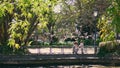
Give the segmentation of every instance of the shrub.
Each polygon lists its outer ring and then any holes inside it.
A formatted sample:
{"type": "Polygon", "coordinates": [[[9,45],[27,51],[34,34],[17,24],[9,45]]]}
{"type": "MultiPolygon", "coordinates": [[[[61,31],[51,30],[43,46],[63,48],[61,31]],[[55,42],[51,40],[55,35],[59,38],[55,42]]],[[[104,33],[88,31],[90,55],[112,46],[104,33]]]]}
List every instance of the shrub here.
{"type": "Polygon", "coordinates": [[[113,56],[120,55],[120,40],[116,40],[114,41],[110,41],[104,42],[100,42],[99,45],[100,48],[98,54],[99,56],[103,56],[112,55],[113,56]]]}
{"type": "Polygon", "coordinates": [[[95,42],[91,39],[85,39],[84,42],[85,45],[93,45],[93,42],[95,42]]]}

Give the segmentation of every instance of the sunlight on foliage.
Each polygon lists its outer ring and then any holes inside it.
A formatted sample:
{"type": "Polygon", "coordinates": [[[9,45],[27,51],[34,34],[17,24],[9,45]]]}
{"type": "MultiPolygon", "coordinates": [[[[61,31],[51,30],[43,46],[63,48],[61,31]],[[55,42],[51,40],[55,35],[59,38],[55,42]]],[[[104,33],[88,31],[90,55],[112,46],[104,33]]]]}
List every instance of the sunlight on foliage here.
{"type": "Polygon", "coordinates": [[[24,21],[20,20],[18,21],[12,22],[10,26],[9,32],[10,36],[10,39],[8,41],[10,42],[7,44],[18,49],[19,47],[20,49],[20,46],[24,45],[24,42],[19,43],[21,42],[19,41],[24,41],[28,32],[28,28],[30,24],[29,25],[28,21],[24,21]]]}
{"type": "Polygon", "coordinates": [[[98,29],[99,27],[100,29],[101,38],[104,40],[102,41],[111,41],[115,39],[116,39],[116,34],[119,33],[120,33],[120,22],[119,24],[120,20],[120,6],[119,5],[120,1],[118,0],[111,1],[112,4],[109,6],[106,12],[103,16],[102,15],[98,25],[98,29]]]}
{"type": "Polygon", "coordinates": [[[115,34],[115,32],[112,25],[111,26],[111,21],[108,21],[109,17],[108,17],[104,15],[103,15],[99,21],[98,26],[98,27],[100,30],[99,34],[100,33],[101,34],[100,39],[101,37],[102,41],[110,41],[114,40],[115,34]]]}
{"type": "MultiPolygon", "coordinates": [[[[32,42],[28,40],[30,39],[32,34],[37,27],[39,23],[40,26],[38,27],[42,28],[46,27],[47,22],[48,24],[47,17],[48,17],[47,13],[48,13],[50,9],[49,8],[50,4],[52,6],[55,6],[57,1],[55,0],[3,0],[1,1],[0,2],[0,30],[2,31],[0,35],[1,39],[3,39],[3,41],[0,41],[1,45],[4,45],[2,49],[4,50],[4,46],[9,48],[9,47],[11,48],[11,52],[16,52],[22,49],[24,52],[25,46],[31,45],[29,44],[32,42]]],[[[54,7],[50,7],[52,8],[54,7]]]]}

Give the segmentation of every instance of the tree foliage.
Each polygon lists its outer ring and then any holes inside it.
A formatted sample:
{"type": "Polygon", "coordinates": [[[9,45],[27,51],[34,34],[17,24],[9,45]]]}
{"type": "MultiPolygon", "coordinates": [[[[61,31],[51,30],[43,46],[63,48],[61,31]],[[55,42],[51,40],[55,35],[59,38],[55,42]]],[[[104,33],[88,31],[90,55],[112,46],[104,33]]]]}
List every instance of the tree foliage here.
{"type": "Polygon", "coordinates": [[[48,7],[50,3],[54,3],[56,1],[54,0],[26,0],[3,0],[1,1],[0,2],[0,41],[2,53],[5,52],[6,48],[4,47],[8,47],[10,50],[12,54],[17,53],[21,50],[22,51],[23,49],[23,53],[26,49],[25,48],[28,44],[29,46],[29,40],[33,32],[39,23],[44,24],[46,20],[45,16],[46,12],[50,11],[49,10],[49,7],[48,7]]]}
{"type": "Polygon", "coordinates": [[[96,22],[98,21],[94,22],[95,18],[93,15],[93,13],[95,10],[95,8],[98,12],[98,15],[96,19],[100,17],[100,15],[104,13],[105,10],[108,6],[109,2],[106,0],[70,0],[72,1],[66,0],[67,1],[63,1],[62,4],[63,7],[61,13],[63,17],[62,16],[61,22],[63,22],[58,24],[61,25],[69,29],[72,27],[74,28],[70,29],[73,31],[70,32],[71,31],[67,31],[71,33],[71,32],[75,31],[75,23],[78,24],[78,27],[82,26],[82,33],[87,32],[90,34],[92,34],[94,32],[94,28],[96,27],[95,23],[98,23],[96,22]],[[65,26],[68,25],[67,27],[65,26]]]}
{"type": "Polygon", "coordinates": [[[120,33],[120,27],[119,27],[120,25],[119,21],[120,23],[120,1],[118,0],[110,0],[110,4],[111,3],[104,14],[102,15],[100,20],[98,26],[100,29],[101,39],[104,41],[114,41],[112,40],[116,39],[116,34],[119,33],[120,33]]]}

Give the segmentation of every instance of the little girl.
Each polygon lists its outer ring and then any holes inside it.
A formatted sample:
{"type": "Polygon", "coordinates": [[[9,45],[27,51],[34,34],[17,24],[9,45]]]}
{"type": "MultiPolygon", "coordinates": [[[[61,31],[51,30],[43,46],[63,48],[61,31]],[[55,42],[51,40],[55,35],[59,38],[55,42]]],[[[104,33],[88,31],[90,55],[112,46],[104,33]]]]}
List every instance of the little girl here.
{"type": "Polygon", "coordinates": [[[74,42],[73,47],[73,54],[78,54],[79,47],[77,42],[74,42]]]}
{"type": "Polygon", "coordinates": [[[81,49],[81,53],[84,54],[84,45],[83,41],[81,41],[79,46],[81,49]]]}

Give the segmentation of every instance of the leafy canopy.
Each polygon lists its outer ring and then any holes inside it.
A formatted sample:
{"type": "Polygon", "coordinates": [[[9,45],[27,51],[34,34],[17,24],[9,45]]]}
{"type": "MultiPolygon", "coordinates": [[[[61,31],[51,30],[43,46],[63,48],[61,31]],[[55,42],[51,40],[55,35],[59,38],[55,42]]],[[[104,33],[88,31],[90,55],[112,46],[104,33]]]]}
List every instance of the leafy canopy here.
{"type": "Polygon", "coordinates": [[[105,15],[102,15],[100,20],[98,26],[100,29],[101,39],[104,41],[113,41],[114,40],[117,33],[120,33],[120,26],[119,28],[120,24],[119,21],[120,23],[120,0],[109,0],[111,1],[111,5],[107,8],[106,13],[103,14],[105,15]]]}
{"type": "MultiPolygon", "coordinates": [[[[0,34],[0,36],[6,36],[7,38],[6,42],[4,43],[8,43],[7,44],[3,46],[9,47],[13,49],[18,50],[24,47],[25,46],[30,44],[29,39],[31,36],[33,32],[39,23],[42,25],[46,25],[47,24],[46,19],[47,21],[47,17],[45,17],[46,13],[49,12],[49,6],[50,4],[53,5],[55,4],[56,0],[4,0],[0,1],[0,27],[1,25],[0,29],[4,30],[2,31],[4,32],[0,34]],[[6,30],[8,35],[8,36],[3,34],[6,30]],[[7,28],[7,29],[4,28],[8,27],[7,28]]],[[[2,41],[0,41],[0,43],[2,43],[2,41]]],[[[3,38],[5,37],[0,37],[3,38]]],[[[4,44],[2,44],[0,44],[2,45],[4,44]]]]}

